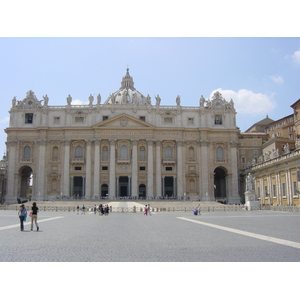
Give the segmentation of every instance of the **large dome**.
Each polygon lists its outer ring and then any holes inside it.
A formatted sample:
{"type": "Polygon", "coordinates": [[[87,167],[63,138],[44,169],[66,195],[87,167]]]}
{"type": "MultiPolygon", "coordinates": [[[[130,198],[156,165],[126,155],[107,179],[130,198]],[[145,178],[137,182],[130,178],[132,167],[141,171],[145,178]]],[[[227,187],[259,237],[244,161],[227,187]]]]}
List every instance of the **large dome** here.
{"type": "Polygon", "coordinates": [[[123,105],[130,104],[140,105],[151,104],[151,100],[149,95],[146,97],[135,89],[134,86],[133,78],[131,77],[129,73],[129,69],[127,68],[126,74],[122,79],[121,86],[119,90],[110,95],[104,104],[119,104],[123,105]]]}

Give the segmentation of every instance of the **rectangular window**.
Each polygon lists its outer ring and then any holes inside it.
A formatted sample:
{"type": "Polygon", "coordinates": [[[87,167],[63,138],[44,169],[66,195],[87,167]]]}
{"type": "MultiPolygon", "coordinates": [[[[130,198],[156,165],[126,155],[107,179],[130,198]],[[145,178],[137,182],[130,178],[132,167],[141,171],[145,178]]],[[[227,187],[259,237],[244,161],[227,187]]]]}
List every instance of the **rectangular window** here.
{"type": "Polygon", "coordinates": [[[75,167],[75,170],[82,170],[82,167],[75,167]]]}
{"type": "Polygon", "coordinates": [[[140,169],[140,171],[145,171],[146,169],[146,167],[145,166],[141,166],[140,169]]]}
{"type": "Polygon", "coordinates": [[[60,117],[54,117],[54,124],[60,124],[60,117]]]}
{"type": "Polygon", "coordinates": [[[215,125],[222,125],[222,115],[216,115],[215,118],[215,125]]]}
{"type": "Polygon", "coordinates": [[[140,116],[139,119],[143,121],[146,121],[146,117],[144,116],[140,116]]]}
{"type": "Polygon", "coordinates": [[[295,180],[293,183],[293,195],[296,196],[298,195],[297,188],[297,183],[295,180]]]}
{"type": "Polygon", "coordinates": [[[32,124],[33,122],[33,113],[26,113],[25,116],[25,124],[32,124]]]}
{"type": "Polygon", "coordinates": [[[77,117],[79,116],[75,117],[75,123],[83,123],[84,121],[84,117],[77,117]]]}
{"type": "Polygon", "coordinates": [[[166,167],[166,171],[172,171],[172,167],[166,167]]]}
{"type": "Polygon", "coordinates": [[[172,124],[173,122],[173,118],[171,117],[164,117],[164,124],[172,124]]]}
{"type": "Polygon", "coordinates": [[[276,189],[276,185],[274,183],[273,188],[273,197],[277,197],[276,189]]]}
{"type": "Polygon", "coordinates": [[[108,118],[108,116],[103,116],[103,121],[107,120],[108,118]]]}
{"type": "Polygon", "coordinates": [[[286,183],[282,183],[282,196],[285,197],[286,197],[286,183]]]}
{"type": "Polygon", "coordinates": [[[188,120],[187,124],[190,125],[194,125],[194,118],[188,118],[188,120]]]}
{"type": "Polygon", "coordinates": [[[108,166],[102,166],[102,170],[108,170],[108,166]]]}

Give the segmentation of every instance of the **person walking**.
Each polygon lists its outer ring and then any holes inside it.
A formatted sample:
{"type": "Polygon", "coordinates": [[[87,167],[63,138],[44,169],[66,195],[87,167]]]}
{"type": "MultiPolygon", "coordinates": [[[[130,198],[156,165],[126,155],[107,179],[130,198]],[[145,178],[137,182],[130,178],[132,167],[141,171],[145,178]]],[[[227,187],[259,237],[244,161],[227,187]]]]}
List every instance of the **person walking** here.
{"type": "Polygon", "coordinates": [[[36,206],[36,202],[33,202],[31,210],[31,232],[33,229],[33,223],[34,221],[37,229],[37,231],[39,231],[39,227],[37,221],[37,215],[39,211],[38,207],[36,206]]]}
{"type": "Polygon", "coordinates": [[[79,205],[77,205],[77,216],[79,213],[79,209],[80,211],[79,205]]]}
{"type": "Polygon", "coordinates": [[[148,212],[148,208],[146,204],[144,210],[144,215],[146,215],[147,217],[148,212]]]}
{"type": "Polygon", "coordinates": [[[96,215],[97,209],[97,207],[95,203],[93,210],[94,211],[94,215],[96,215]]]}
{"type": "Polygon", "coordinates": [[[150,204],[148,204],[148,211],[150,217],[151,215],[151,211],[150,204]]]}
{"type": "Polygon", "coordinates": [[[18,213],[20,221],[20,230],[23,231],[24,231],[24,221],[26,221],[27,213],[27,212],[26,208],[24,204],[22,204],[19,209],[18,213]]]}
{"type": "Polygon", "coordinates": [[[80,213],[85,215],[85,209],[86,209],[84,205],[82,207],[82,213],[80,213]]]}

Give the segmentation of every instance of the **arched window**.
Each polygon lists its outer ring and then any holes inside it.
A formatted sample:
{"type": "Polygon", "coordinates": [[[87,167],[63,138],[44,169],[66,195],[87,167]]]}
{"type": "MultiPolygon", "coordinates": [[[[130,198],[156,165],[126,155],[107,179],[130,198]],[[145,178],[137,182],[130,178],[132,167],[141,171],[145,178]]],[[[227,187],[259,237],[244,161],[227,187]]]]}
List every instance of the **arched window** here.
{"type": "Polygon", "coordinates": [[[140,160],[145,160],[145,147],[140,147],[140,160]]]}
{"type": "Polygon", "coordinates": [[[219,161],[225,160],[224,159],[223,153],[223,149],[222,147],[218,147],[216,150],[216,160],[219,161]]]}
{"type": "Polygon", "coordinates": [[[57,161],[58,159],[58,147],[56,146],[54,146],[52,150],[52,159],[53,161],[57,161]]]}
{"type": "Polygon", "coordinates": [[[165,158],[170,159],[168,158],[172,158],[172,148],[169,146],[168,145],[165,149],[165,158]]]}
{"type": "Polygon", "coordinates": [[[81,146],[77,146],[75,149],[75,158],[83,158],[83,150],[81,146]]]}
{"type": "Polygon", "coordinates": [[[31,150],[29,146],[25,146],[24,149],[24,154],[23,158],[26,159],[30,159],[31,153],[30,154],[31,150]]]}
{"type": "Polygon", "coordinates": [[[123,145],[120,150],[120,158],[128,158],[128,150],[127,146],[123,145]]]}

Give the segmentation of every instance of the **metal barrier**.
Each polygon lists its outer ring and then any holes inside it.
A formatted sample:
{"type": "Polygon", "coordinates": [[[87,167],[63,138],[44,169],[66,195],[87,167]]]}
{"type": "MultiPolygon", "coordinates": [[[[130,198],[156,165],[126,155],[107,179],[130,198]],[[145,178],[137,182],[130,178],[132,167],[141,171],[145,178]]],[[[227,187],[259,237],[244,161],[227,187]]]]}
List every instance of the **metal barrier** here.
{"type": "MultiPolygon", "coordinates": [[[[239,211],[246,210],[246,206],[242,205],[225,205],[223,206],[206,206],[200,207],[200,212],[214,212],[239,211]]],[[[181,206],[175,207],[157,207],[153,206],[155,207],[151,207],[151,212],[156,212],[154,213],[161,212],[190,212],[194,210],[194,208],[181,206]]],[[[261,205],[259,210],[282,211],[293,212],[300,212],[300,206],[279,206],[261,205]]],[[[131,207],[114,207],[110,206],[109,213],[144,213],[144,208],[135,206],[131,207]]],[[[77,212],[77,208],[72,206],[42,206],[38,208],[41,211],[54,211],[58,212],[60,211],[73,212],[77,212]]],[[[8,205],[2,204],[4,205],[0,205],[0,210],[14,210],[18,211],[20,206],[18,205],[8,205]]],[[[93,212],[93,207],[86,207],[86,212],[93,212]]],[[[96,213],[99,213],[98,209],[96,213]]],[[[82,211],[80,207],[80,212],[82,211]]]]}

